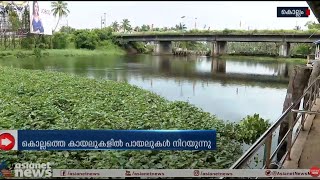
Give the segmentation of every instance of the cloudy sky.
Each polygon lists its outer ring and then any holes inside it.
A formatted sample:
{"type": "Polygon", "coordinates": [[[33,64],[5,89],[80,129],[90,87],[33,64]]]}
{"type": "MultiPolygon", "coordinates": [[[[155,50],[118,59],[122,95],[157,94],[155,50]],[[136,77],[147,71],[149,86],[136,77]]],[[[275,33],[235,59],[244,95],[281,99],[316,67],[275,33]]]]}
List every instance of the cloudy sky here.
{"type": "Polygon", "coordinates": [[[114,21],[121,21],[126,18],[130,20],[132,27],[139,26],[143,24],[154,24],[154,27],[171,27],[180,22],[184,22],[188,28],[194,28],[195,18],[197,18],[196,23],[198,29],[208,28],[213,29],[274,29],[292,29],[297,25],[301,26],[304,30],[307,21],[316,21],[316,17],[312,14],[307,18],[277,18],[277,6],[308,7],[306,1],[260,1],[254,2],[244,1],[240,2],[232,1],[227,2],[217,1],[206,2],[206,1],[183,2],[173,1],[150,2],[134,1],[123,1],[119,2],[113,1],[89,1],[85,2],[69,1],[68,5],[70,12],[69,16],[61,21],[61,25],[68,25],[75,28],[97,28],[101,27],[101,17],[105,12],[108,26],[114,21]],[[181,19],[182,16],[187,18],[181,19]]]}

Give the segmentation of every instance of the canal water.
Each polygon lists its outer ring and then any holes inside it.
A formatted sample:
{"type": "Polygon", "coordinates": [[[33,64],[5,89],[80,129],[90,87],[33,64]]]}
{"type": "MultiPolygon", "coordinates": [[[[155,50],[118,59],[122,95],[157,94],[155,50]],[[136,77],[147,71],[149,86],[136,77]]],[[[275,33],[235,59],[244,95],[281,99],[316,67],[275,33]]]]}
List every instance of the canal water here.
{"type": "Polygon", "coordinates": [[[99,79],[106,79],[120,81],[125,81],[129,83],[154,92],[167,99],[173,101],[177,100],[182,101],[186,101],[216,116],[221,119],[236,122],[248,115],[252,115],[257,112],[263,118],[268,119],[272,122],[280,116],[288,82],[288,75],[295,64],[289,63],[281,63],[274,61],[260,61],[240,59],[236,57],[232,57],[228,59],[214,59],[210,57],[185,57],[165,56],[135,55],[133,56],[104,56],[82,57],[47,57],[39,59],[4,59],[0,60],[0,65],[28,69],[33,69],[64,72],[99,79]]]}

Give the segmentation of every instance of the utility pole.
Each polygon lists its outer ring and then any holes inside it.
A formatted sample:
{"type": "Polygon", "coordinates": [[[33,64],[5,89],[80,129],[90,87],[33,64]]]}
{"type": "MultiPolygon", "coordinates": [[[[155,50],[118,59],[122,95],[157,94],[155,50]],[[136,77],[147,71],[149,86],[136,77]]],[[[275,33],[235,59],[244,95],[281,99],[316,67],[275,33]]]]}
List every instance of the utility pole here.
{"type": "Polygon", "coordinates": [[[101,30],[102,28],[103,21],[102,16],[101,17],[101,30]]]}
{"type": "Polygon", "coordinates": [[[105,27],[106,27],[106,13],[104,13],[104,16],[101,16],[101,29],[105,27]]]}
{"type": "Polygon", "coordinates": [[[106,27],[106,13],[104,13],[104,27],[106,27]]]}

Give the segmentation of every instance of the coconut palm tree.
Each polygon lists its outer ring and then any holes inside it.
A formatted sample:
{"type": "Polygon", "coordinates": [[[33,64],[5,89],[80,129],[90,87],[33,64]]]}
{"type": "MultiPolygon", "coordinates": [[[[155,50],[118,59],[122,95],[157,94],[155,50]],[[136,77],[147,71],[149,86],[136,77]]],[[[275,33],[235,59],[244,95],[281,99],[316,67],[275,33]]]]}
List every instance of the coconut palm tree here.
{"type": "Polygon", "coordinates": [[[125,33],[125,31],[130,31],[132,29],[130,23],[131,22],[127,19],[123,19],[121,27],[125,33]]]}
{"type": "Polygon", "coordinates": [[[54,29],[54,31],[55,31],[59,23],[59,22],[63,16],[67,16],[70,12],[67,7],[68,4],[66,2],[62,1],[55,1],[51,3],[52,11],[54,16],[58,16],[58,21],[54,29]]]}
{"type": "Polygon", "coordinates": [[[119,23],[116,21],[114,21],[111,26],[112,26],[113,30],[116,32],[120,31],[119,30],[119,23]]]}

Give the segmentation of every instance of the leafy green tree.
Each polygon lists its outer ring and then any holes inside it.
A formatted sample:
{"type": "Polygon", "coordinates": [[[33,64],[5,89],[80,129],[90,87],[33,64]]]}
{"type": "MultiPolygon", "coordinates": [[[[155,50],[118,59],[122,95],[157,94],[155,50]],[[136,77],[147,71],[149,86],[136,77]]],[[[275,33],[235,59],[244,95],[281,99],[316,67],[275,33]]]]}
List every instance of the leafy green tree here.
{"type": "Polygon", "coordinates": [[[30,23],[30,11],[29,9],[25,9],[22,15],[22,24],[24,32],[28,32],[29,31],[30,23]]]}
{"type": "Polygon", "coordinates": [[[119,30],[120,25],[119,24],[117,21],[112,22],[112,25],[111,25],[113,29],[113,31],[118,32],[119,30]]]}
{"type": "Polygon", "coordinates": [[[51,48],[52,39],[51,36],[42,35],[38,38],[36,39],[38,39],[37,44],[38,48],[43,49],[51,48]]]}
{"type": "Polygon", "coordinates": [[[20,21],[18,16],[16,12],[14,10],[10,10],[9,13],[9,21],[13,30],[16,31],[20,28],[21,24],[21,21],[20,21]]]}
{"type": "Polygon", "coordinates": [[[140,27],[138,26],[137,25],[134,29],[134,31],[139,32],[140,31],[140,27]]]}
{"type": "Polygon", "coordinates": [[[145,43],[141,42],[131,42],[130,45],[140,53],[146,53],[147,50],[145,46],[145,43]]]}
{"type": "Polygon", "coordinates": [[[58,32],[60,33],[56,33],[53,35],[52,44],[54,49],[64,49],[68,46],[67,45],[68,34],[64,32],[58,32]]]}
{"type": "Polygon", "coordinates": [[[176,27],[170,27],[169,30],[173,31],[177,30],[176,27]]]}
{"type": "Polygon", "coordinates": [[[34,46],[34,39],[31,35],[27,35],[27,36],[21,39],[21,47],[22,49],[26,49],[31,50],[34,46]]]}
{"type": "Polygon", "coordinates": [[[132,29],[130,23],[131,22],[127,19],[123,19],[121,26],[121,27],[123,30],[123,32],[130,31],[132,29]]]}
{"type": "Polygon", "coordinates": [[[298,44],[296,48],[295,47],[296,51],[296,54],[307,55],[311,54],[312,53],[311,49],[312,51],[312,47],[308,44],[298,44]]]}
{"type": "Polygon", "coordinates": [[[74,32],[75,30],[76,29],[69,26],[62,26],[59,31],[59,32],[64,33],[70,34],[74,32]]]}
{"type": "Polygon", "coordinates": [[[52,11],[54,16],[58,16],[58,20],[56,25],[54,29],[54,31],[55,31],[62,17],[67,16],[70,12],[67,7],[69,5],[66,2],[62,1],[55,1],[51,3],[52,11]]]}
{"type": "Polygon", "coordinates": [[[99,38],[97,34],[92,31],[85,30],[75,31],[75,44],[77,49],[83,48],[92,50],[96,49],[97,43],[98,45],[98,40],[99,38]]]}
{"type": "Polygon", "coordinates": [[[149,25],[147,25],[143,24],[141,27],[141,31],[144,31],[145,32],[150,30],[151,29],[149,25]]]}
{"type": "Polygon", "coordinates": [[[99,41],[103,41],[105,40],[112,39],[112,31],[113,31],[112,27],[105,27],[107,28],[99,29],[94,29],[93,31],[97,36],[99,41]]]}
{"type": "Polygon", "coordinates": [[[309,28],[307,29],[320,29],[320,24],[317,23],[312,21],[308,21],[305,25],[307,27],[309,28]]]}
{"type": "Polygon", "coordinates": [[[19,31],[17,30],[21,28],[21,21],[20,21],[17,13],[11,8],[10,7],[9,14],[9,21],[11,25],[11,27],[14,33],[12,35],[12,43],[15,49],[16,46],[15,39],[15,32],[19,31]]]}

